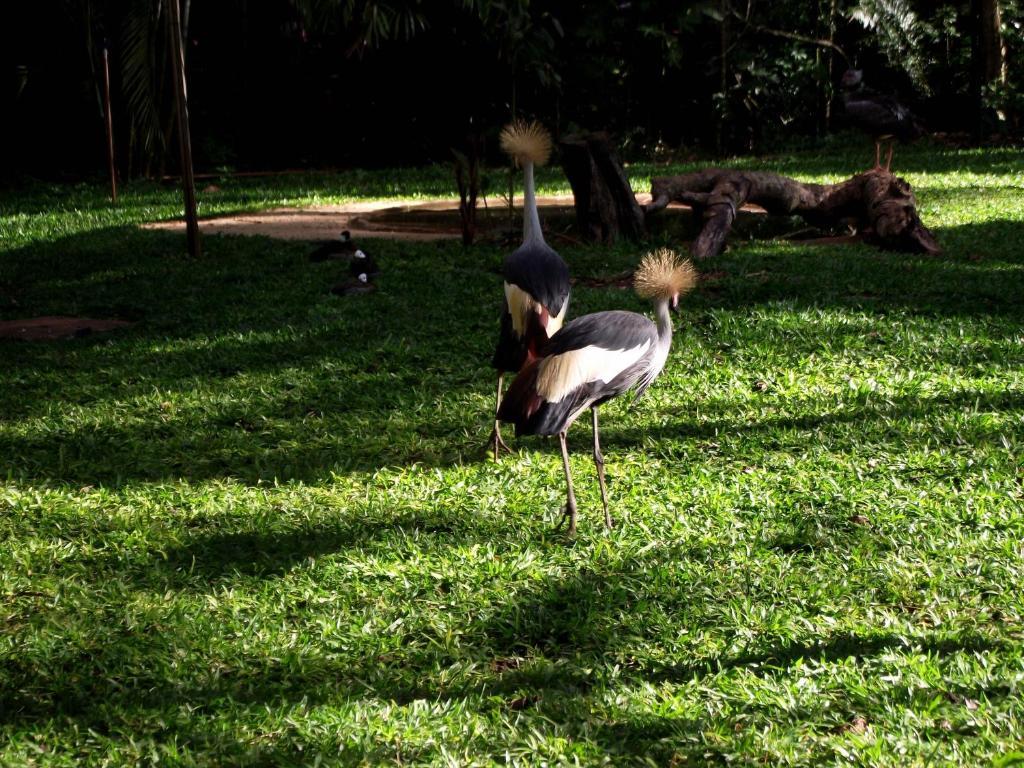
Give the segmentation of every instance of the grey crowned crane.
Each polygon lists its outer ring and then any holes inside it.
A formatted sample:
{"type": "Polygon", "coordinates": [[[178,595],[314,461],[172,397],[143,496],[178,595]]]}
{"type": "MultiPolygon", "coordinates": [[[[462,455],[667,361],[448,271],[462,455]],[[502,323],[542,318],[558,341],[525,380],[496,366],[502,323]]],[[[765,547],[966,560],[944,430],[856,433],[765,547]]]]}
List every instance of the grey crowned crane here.
{"type": "MultiPolygon", "coordinates": [[[[534,167],[544,165],[550,157],[552,146],[550,136],[540,124],[516,121],[501,132],[501,146],[524,170],[523,244],[505,258],[503,269],[504,283],[504,298],[499,337],[491,365],[498,371],[495,413],[500,403],[503,379],[505,372],[519,372],[524,365],[537,358],[541,349],[562,326],[568,308],[570,289],[569,270],[562,258],[545,242],[538,214],[534,182],[534,167]]],[[[500,423],[496,415],[491,440],[496,461],[501,449],[508,450],[500,434],[500,423]]]]}
{"type": "Polygon", "coordinates": [[[656,309],[657,325],[641,314],[624,311],[608,311],[585,315],[569,322],[549,341],[540,358],[528,363],[513,381],[498,411],[498,420],[515,423],[515,434],[558,435],[566,481],[567,495],[562,521],[569,520],[569,535],[576,533],[577,510],[569,462],[566,433],[575,420],[589,408],[592,412],[594,459],[599,481],[606,528],[612,528],[599,438],[597,408],[604,402],[634,388],[638,399],[659,375],[664,366],[671,346],[672,326],[669,310],[677,309],[680,296],[690,291],[696,282],[696,273],[689,260],[682,260],[672,251],[664,249],[645,255],[634,277],[635,290],[640,296],[652,299],[656,309]]]}
{"type": "MultiPolygon", "coordinates": [[[[880,168],[880,147],[883,140],[909,141],[921,137],[925,132],[925,127],[911,111],[895,99],[865,86],[863,82],[863,71],[858,69],[847,69],[841,80],[843,106],[849,122],[873,137],[876,143],[876,169],[880,168]]],[[[890,143],[885,169],[890,169],[893,147],[890,143]]]]}

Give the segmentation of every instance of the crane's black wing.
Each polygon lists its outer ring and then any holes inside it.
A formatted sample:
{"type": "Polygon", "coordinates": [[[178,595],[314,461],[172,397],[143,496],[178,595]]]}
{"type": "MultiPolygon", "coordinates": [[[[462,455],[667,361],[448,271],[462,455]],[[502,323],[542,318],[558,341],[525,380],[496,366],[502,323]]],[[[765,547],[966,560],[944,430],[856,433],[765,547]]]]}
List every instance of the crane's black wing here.
{"type": "Polygon", "coordinates": [[[612,310],[585,315],[570,321],[549,341],[542,351],[544,358],[589,346],[593,346],[611,350],[630,349],[640,345],[647,341],[656,342],[657,332],[652,322],[642,315],[632,312],[617,310],[612,310]]]}
{"type": "Polygon", "coordinates": [[[867,91],[863,91],[853,94],[847,94],[844,98],[844,109],[851,122],[858,127],[876,136],[891,134],[905,140],[919,137],[923,132],[923,126],[911,110],[890,96],[867,91]]]}

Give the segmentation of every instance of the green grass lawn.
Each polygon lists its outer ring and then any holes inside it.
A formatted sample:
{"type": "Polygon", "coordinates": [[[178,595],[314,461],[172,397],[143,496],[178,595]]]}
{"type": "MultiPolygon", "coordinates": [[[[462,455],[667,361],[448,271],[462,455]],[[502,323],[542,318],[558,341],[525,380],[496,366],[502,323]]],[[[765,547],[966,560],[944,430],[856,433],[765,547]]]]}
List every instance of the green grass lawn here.
{"type": "MultiPolygon", "coordinates": [[[[56,343],[0,343],[0,766],[502,764],[549,765],[1009,765],[1024,761],[1024,157],[1011,150],[954,151],[925,145],[898,151],[896,169],[914,185],[923,217],[947,251],[934,259],[865,248],[741,240],[702,270],[722,273],[685,300],[667,369],[635,409],[624,398],[602,408],[602,438],[617,529],[604,533],[586,422],[569,432],[582,519],[575,542],[551,532],[564,496],[558,445],[531,437],[498,465],[484,458],[495,381],[488,364],[497,330],[500,248],[373,241],[383,271],[376,294],[341,299],[326,292],[343,268],[307,262],[308,246],[259,238],[207,237],[202,263],[183,258],[183,237],[134,226],[178,211],[174,188],[130,185],[119,209],[104,203],[102,186],[32,187],[0,204],[0,320],[49,313],[138,319],[130,330],[56,343]]],[[[449,193],[448,170],[434,169],[224,182],[202,201],[205,213],[280,204],[449,193]]],[[[835,151],[739,161],[811,180],[836,180],[863,168],[868,155],[835,151]]],[[[575,276],[613,275],[637,264],[638,248],[561,247],[575,276]]],[[[624,289],[579,286],[570,313],[646,306],[624,289]]],[[[567,186],[553,168],[541,178],[547,192],[567,186]]],[[[634,166],[635,187],[665,169],[634,166]]]]}

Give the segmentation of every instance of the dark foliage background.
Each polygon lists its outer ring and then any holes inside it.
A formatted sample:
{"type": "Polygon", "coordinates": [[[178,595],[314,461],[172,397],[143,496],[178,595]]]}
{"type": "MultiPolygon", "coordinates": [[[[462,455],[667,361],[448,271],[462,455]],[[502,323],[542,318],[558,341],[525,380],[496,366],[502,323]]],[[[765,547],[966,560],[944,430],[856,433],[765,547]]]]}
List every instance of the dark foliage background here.
{"type": "MultiPolygon", "coordinates": [[[[392,165],[449,160],[449,149],[471,131],[491,135],[514,113],[540,117],[559,134],[577,127],[612,130],[629,156],[710,152],[758,152],[815,141],[843,126],[836,109],[835,83],[848,64],[860,66],[872,87],[898,95],[922,115],[932,130],[1014,134],[1019,126],[1022,34],[1019,0],[938,3],[921,0],[815,0],[811,2],[699,2],[520,0],[448,0],[444,2],[350,0],[184,1],[193,139],[198,170],[392,165]],[[999,14],[998,77],[978,75],[979,49],[978,18],[994,9],[999,14]]],[[[67,0],[8,4],[0,38],[0,102],[3,106],[3,177],[91,175],[105,167],[99,52],[105,36],[110,42],[119,174],[127,177],[175,172],[176,160],[164,7],[159,0],[67,0]]]]}

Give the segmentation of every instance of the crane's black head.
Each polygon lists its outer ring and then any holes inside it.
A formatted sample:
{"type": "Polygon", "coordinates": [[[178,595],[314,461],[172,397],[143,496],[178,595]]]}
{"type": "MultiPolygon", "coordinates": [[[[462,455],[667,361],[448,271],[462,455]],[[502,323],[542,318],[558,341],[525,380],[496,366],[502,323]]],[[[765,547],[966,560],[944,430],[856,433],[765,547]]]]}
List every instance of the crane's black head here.
{"type": "Polygon", "coordinates": [[[841,80],[841,86],[845,89],[853,89],[858,87],[862,84],[863,78],[863,70],[850,68],[843,73],[841,80]]]}
{"type": "Polygon", "coordinates": [[[340,241],[347,243],[351,241],[351,236],[349,230],[345,230],[340,233],[340,241]]]}

